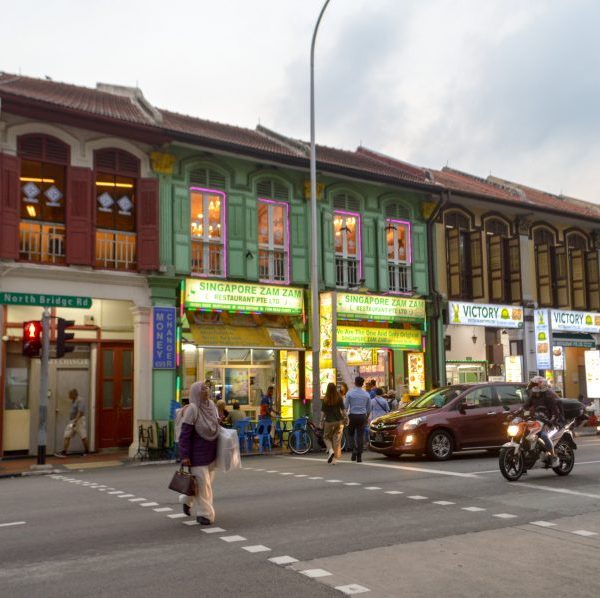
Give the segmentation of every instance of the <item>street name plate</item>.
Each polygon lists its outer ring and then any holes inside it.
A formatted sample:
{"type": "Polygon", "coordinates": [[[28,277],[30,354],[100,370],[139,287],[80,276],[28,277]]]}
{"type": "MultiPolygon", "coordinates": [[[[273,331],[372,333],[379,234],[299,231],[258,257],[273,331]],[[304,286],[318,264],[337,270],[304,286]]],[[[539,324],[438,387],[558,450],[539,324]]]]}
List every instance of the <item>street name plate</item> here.
{"type": "Polygon", "coordinates": [[[88,309],[92,306],[92,299],[88,297],[53,295],[26,293],[16,293],[4,291],[0,293],[0,304],[11,305],[30,306],[53,307],[75,308],[88,309]]]}

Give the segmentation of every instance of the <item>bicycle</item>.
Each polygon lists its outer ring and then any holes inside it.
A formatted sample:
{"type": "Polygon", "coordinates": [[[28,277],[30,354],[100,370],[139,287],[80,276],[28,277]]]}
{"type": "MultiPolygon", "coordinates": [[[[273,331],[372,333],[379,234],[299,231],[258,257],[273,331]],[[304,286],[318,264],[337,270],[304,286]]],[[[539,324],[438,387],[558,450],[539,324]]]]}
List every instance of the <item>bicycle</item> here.
{"type": "MultiPolygon", "coordinates": [[[[316,439],[321,451],[326,448],[323,433],[323,429],[316,426],[312,421],[307,419],[305,423],[299,428],[290,431],[288,438],[288,447],[291,452],[298,455],[302,455],[306,454],[312,450],[314,445],[313,438],[316,439]]],[[[342,435],[341,449],[344,451],[346,446],[346,434],[342,435]]]]}

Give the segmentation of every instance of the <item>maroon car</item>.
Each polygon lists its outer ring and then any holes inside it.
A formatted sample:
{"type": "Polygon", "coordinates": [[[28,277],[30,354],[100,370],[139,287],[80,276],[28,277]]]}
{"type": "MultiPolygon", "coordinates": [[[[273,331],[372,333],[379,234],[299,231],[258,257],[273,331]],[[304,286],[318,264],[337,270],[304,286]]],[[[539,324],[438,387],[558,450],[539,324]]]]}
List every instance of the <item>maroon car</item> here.
{"type": "Polygon", "coordinates": [[[516,411],[522,407],[526,398],[526,384],[496,382],[447,386],[431,391],[408,405],[405,409],[387,414],[372,421],[369,429],[370,449],[390,456],[408,453],[417,455],[426,454],[433,460],[447,460],[455,451],[468,450],[497,449],[506,441],[506,423],[508,411],[516,411]]]}

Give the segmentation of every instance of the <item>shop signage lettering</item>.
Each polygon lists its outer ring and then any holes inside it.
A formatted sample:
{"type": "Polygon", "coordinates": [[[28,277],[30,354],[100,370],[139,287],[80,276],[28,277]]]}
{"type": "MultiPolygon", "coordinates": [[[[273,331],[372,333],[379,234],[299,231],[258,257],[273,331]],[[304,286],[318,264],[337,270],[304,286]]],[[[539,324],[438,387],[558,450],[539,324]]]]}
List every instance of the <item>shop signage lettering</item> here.
{"type": "Polygon", "coordinates": [[[449,324],[458,325],[484,326],[504,328],[521,328],[523,325],[523,308],[507,305],[497,305],[473,303],[466,303],[449,301],[449,324]]]}
{"type": "Polygon", "coordinates": [[[424,300],[384,295],[372,295],[337,292],[337,319],[363,319],[393,321],[424,321],[426,314],[424,300]]]}
{"type": "Polygon", "coordinates": [[[303,311],[303,294],[302,289],[293,287],[253,284],[206,280],[186,279],[185,304],[186,308],[206,310],[213,310],[300,315],[303,311]]]}
{"type": "Polygon", "coordinates": [[[552,329],[558,331],[586,332],[591,333],[600,333],[600,313],[586,312],[569,311],[551,310],[552,320],[552,329]]]}
{"type": "Polygon", "coordinates": [[[360,327],[348,326],[337,326],[337,345],[340,347],[380,347],[396,349],[413,350],[422,351],[422,334],[421,330],[401,329],[360,327]]]}
{"type": "Polygon", "coordinates": [[[600,398],[600,351],[596,350],[591,350],[584,353],[586,377],[587,389],[587,397],[596,399],[600,398]]]}
{"type": "Polygon", "coordinates": [[[534,310],[534,324],[535,338],[536,358],[537,368],[541,370],[552,370],[551,350],[552,346],[550,326],[549,315],[549,310],[545,309],[534,310]]]}
{"type": "Polygon", "coordinates": [[[53,295],[25,293],[0,292],[0,304],[26,306],[55,307],[89,309],[92,305],[92,299],[88,297],[72,296],[53,295]]]}
{"type": "Polygon", "coordinates": [[[176,365],[176,309],[173,307],[153,307],[153,369],[175,369],[176,365]]]}
{"type": "Polygon", "coordinates": [[[504,360],[505,364],[505,378],[506,382],[523,382],[523,376],[522,369],[523,361],[522,356],[518,355],[511,356],[505,356],[504,360]]]}

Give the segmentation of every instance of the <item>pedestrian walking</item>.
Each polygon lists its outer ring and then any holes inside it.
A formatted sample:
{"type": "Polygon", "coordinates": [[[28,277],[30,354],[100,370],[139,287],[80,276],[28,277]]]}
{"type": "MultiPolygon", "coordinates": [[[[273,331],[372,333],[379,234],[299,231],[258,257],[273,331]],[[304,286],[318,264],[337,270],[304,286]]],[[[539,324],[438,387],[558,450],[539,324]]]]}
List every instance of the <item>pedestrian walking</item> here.
{"type": "Polygon", "coordinates": [[[388,402],[383,396],[383,391],[379,388],[375,388],[375,395],[371,399],[371,415],[370,419],[371,421],[386,414],[390,412],[390,407],[388,402]]]}
{"type": "Polygon", "coordinates": [[[347,418],[343,400],[334,383],[330,382],[327,387],[326,392],[322,400],[321,411],[321,424],[323,428],[323,437],[328,453],[328,464],[335,464],[336,459],[341,458],[341,441],[346,418],[347,418]]]}
{"type": "Polygon", "coordinates": [[[62,458],[66,457],[71,440],[77,433],[80,437],[85,450],[84,455],[89,454],[89,447],[87,437],[87,425],[85,413],[85,403],[83,399],[79,397],[77,389],[71,389],[68,396],[72,403],[70,408],[69,421],[65,429],[64,436],[63,449],[55,453],[55,456],[62,458]]]}
{"type": "Polygon", "coordinates": [[[179,440],[179,446],[182,466],[191,467],[191,472],[196,479],[196,496],[180,496],[184,513],[190,516],[194,510],[198,524],[207,525],[214,523],[215,517],[212,486],[214,478],[215,463],[219,430],[219,420],[216,405],[209,399],[209,390],[205,383],[197,382],[191,385],[189,394],[190,404],[185,410],[179,440]]]}
{"type": "Polygon", "coordinates": [[[355,386],[347,394],[344,400],[345,406],[347,410],[349,420],[348,431],[348,438],[352,453],[352,461],[362,462],[362,457],[365,429],[371,410],[371,402],[369,393],[364,390],[364,378],[358,375],[355,379],[355,386]]]}

